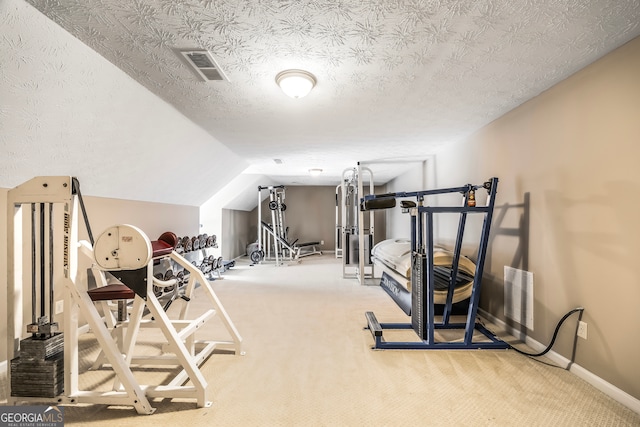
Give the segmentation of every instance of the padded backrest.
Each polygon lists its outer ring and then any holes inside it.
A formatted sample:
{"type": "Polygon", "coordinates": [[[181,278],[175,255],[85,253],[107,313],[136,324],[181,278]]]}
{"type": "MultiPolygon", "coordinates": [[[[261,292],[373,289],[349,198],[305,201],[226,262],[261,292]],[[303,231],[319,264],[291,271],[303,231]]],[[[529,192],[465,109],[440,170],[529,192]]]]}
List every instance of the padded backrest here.
{"type": "Polygon", "coordinates": [[[175,249],[178,243],[178,237],[172,232],[168,231],[161,234],[158,240],[166,243],[172,247],[174,249],[175,249]]]}

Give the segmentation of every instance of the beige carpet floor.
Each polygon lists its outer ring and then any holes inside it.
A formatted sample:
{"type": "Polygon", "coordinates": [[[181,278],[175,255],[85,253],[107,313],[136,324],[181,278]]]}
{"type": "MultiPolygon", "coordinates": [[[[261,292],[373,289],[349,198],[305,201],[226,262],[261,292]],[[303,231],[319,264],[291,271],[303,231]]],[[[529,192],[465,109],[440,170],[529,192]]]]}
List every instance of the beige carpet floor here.
{"type": "MultiPolygon", "coordinates": [[[[137,415],[132,408],[96,405],[65,407],[65,425],[85,426],[314,426],[640,426],[640,415],[624,407],[571,373],[521,355],[512,350],[456,351],[372,351],[372,335],[365,329],[365,311],[374,311],[379,320],[407,322],[407,318],[380,287],[359,286],[355,280],[342,279],[341,263],[330,255],[305,257],[301,263],[278,267],[271,265],[251,266],[243,259],[220,280],[213,281],[213,287],[243,337],[246,355],[214,354],[201,368],[209,383],[212,408],[197,408],[193,402],[155,401],[156,413],[150,416],[137,415]]],[[[108,387],[109,373],[99,371],[82,374],[81,383],[97,388],[108,387]]],[[[82,367],[88,367],[98,351],[89,333],[83,340],[82,367]]],[[[226,338],[222,328],[215,324],[206,327],[201,333],[226,338]]],[[[160,371],[144,374],[159,379],[165,376],[160,371]]],[[[192,301],[194,313],[203,302],[197,298],[192,301]]]]}

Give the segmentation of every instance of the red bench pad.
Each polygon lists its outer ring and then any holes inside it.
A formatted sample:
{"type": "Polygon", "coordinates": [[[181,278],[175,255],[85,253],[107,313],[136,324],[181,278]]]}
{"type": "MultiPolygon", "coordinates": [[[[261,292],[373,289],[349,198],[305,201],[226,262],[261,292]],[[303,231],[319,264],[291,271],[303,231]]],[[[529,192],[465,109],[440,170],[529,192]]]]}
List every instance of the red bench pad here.
{"type": "Polygon", "coordinates": [[[153,258],[170,254],[175,248],[177,246],[178,240],[177,236],[172,232],[165,232],[159,237],[157,241],[151,241],[153,254],[152,253],[153,258]]]}
{"type": "Polygon", "coordinates": [[[164,256],[169,254],[173,251],[174,247],[170,245],[163,241],[153,241],[151,242],[152,246],[152,254],[153,258],[159,257],[160,256],[164,256]]]}
{"type": "Polygon", "coordinates": [[[134,291],[125,285],[123,284],[116,283],[114,284],[109,284],[109,285],[92,289],[87,292],[89,295],[92,301],[119,300],[124,299],[133,299],[135,295],[134,291]]]}

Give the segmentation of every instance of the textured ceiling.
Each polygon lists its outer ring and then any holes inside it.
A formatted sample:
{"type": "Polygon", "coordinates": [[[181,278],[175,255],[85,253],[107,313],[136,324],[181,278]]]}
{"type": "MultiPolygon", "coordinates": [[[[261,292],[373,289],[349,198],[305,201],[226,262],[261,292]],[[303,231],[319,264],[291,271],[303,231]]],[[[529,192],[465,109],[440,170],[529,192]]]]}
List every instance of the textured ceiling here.
{"type": "MultiPolygon", "coordinates": [[[[342,170],[360,161],[427,157],[444,145],[462,138],[546,89],[615,48],[640,34],[640,2],[636,0],[404,0],[27,0],[37,9],[175,108],[252,165],[246,172],[266,175],[285,184],[315,182],[336,184],[342,170]],[[316,75],[318,84],[307,98],[292,100],[279,91],[274,80],[276,73],[287,68],[302,68],[316,75]],[[227,82],[202,82],[176,52],[196,48],[208,49],[231,81],[227,82]],[[325,178],[313,181],[307,176],[308,168],[324,168],[325,178]],[[280,166],[272,159],[284,160],[280,166]]],[[[377,167],[377,179],[386,181],[398,171],[396,162],[386,170],[377,167]]]]}

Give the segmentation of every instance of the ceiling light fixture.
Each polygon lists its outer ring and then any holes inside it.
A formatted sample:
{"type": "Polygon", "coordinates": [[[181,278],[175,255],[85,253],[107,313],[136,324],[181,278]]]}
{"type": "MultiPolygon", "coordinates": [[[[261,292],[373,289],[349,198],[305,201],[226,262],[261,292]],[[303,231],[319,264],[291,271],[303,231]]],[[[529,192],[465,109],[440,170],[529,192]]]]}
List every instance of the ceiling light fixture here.
{"type": "Polygon", "coordinates": [[[320,175],[323,171],[322,169],[318,168],[312,168],[314,169],[309,169],[309,171],[310,175],[315,176],[316,176],[320,175]]]}
{"type": "Polygon", "coordinates": [[[278,73],[275,80],[285,94],[293,98],[301,98],[308,95],[317,82],[315,76],[307,71],[295,69],[290,69],[278,73]]]}

